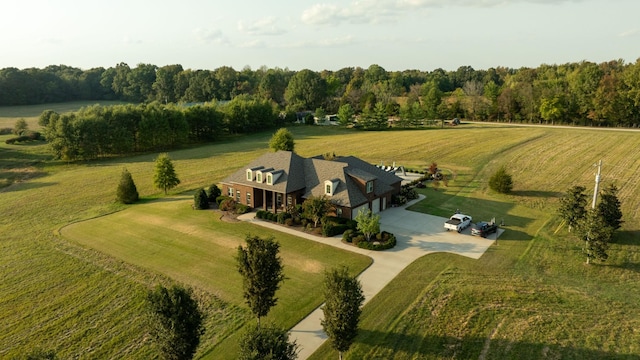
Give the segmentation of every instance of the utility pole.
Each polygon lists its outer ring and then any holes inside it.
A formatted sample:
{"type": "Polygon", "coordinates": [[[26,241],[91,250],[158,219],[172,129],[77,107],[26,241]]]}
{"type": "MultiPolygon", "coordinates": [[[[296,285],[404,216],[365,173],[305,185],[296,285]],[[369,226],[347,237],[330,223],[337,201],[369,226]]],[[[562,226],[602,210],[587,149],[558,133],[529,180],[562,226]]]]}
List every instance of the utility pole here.
{"type": "Polygon", "coordinates": [[[595,186],[592,203],[592,209],[595,209],[597,197],[599,190],[599,185],[601,176],[601,172],[602,160],[598,160],[600,161],[596,164],[593,165],[598,167],[598,169],[597,173],[595,177],[595,186]]]}

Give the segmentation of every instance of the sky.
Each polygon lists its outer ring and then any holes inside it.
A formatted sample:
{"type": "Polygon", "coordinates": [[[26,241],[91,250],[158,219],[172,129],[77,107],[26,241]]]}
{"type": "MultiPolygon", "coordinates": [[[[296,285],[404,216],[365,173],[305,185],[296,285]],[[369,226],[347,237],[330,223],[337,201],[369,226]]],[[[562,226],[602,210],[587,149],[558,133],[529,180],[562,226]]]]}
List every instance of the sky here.
{"type": "Polygon", "coordinates": [[[640,57],[640,0],[362,0],[358,1],[312,0],[183,0],[179,1],[123,0],[96,1],[86,0],[3,0],[0,4],[0,68],[15,67],[20,69],[61,64],[80,68],[111,67],[123,62],[132,67],[142,63],[160,66],[180,64],[186,69],[213,69],[228,65],[239,71],[247,66],[255,70],[261,67],[321,71],[376,64],[391,72],[412,69],[427,71],[437,69],[454,70],[461,66],[470,66],[477,70],[500,66],[514,68],[584,61],[599,62],[621,59],[630,64],[640,57]]]}

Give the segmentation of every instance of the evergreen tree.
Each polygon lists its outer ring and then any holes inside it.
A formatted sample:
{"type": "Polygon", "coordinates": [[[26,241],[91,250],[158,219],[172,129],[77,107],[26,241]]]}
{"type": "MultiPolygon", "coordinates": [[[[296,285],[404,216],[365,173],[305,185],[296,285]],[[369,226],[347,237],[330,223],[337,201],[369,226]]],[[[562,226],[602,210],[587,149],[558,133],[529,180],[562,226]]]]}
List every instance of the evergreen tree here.
{"type": "Polygon", "coordinates": [[[176,174],[172,161],[167,153],[164,153],[159,155],[156,159],[155,165],[154,184],[157,188],[163,189],[166,196],[168,190],[177,186],[180,182],[176,174]]]}
{"type": "Polygon", "coordinates": [[[489,182],[489,187],[496,192],[506,194],[510,193],[513,187],[513,183],[511,175],[507,173],[506,167],[503,165],[490,177],[489,182]]]}
{"type": "Polygon", "coordinates": [[[215,184],[214,184],[209,187],[208,198],[210,203],[216,202],[216,199],[221,195],[221,191],[219,187],[215,184]]]}
{"type": "Polygon", "coordinates": [[[560,216],[569,226],[569,231],[571,231],[586,214],[587,196],[585,193],[585,187],[581,186],[575,186],[567,190],[567,192],[560,200],[560,205],[558,212],[560,216]]]}
{"type": "Polygon", "coordinates": [[[263,239],[259,237],[249,235],[246,237],[247,247],[238,246],[237,257],[238,270],[243,279],[243,295],[247,304],[257,318],[258,326],[260,325],[260,318],[266,316],[272,307],[276,305],[277,301],[275,294],[284,278],[282,260],[278,255],[280,245],[272,238],[263,239]]]}
{"type": "Polygon", "coordinates": [[[274,326],[265,326],[261,327],[256,325],[250,327],[240,340],[240,353],[238,358],[241,360],[292,360],[297,358],[298,347],[295,341],[289,343],[289,335],[288,330],[274,326]]]}
{"type": "Polygon", "coordinates": [[[361,307],[365,298],[363,294],[360,282],[354,277],[349,276],[347,267],[339,269],[335,269],[325,272],[324,287],[325,305],[322,307],[324,318],[321,323],[325,332],[328,336],[332,347],[339,352],[339,358],[342,359],[342,354],[349,349],[358,332],[359,319],[361,312],[361,307]]]}
{"type": "Polygon", "coordinates": [[[209,200],[206,193],[204,189],[201,189],[195,193],[194,196],[194,208],[197,210],[201,210],[208,209],[209,207],[209,200]]]}
{"type": "Polygon", "coordinates": [[[599,216],[601,216],[606,224],[616,230],[620,228],[622,223],[622,217],[621,204],[617,196],[618,188],[613,184],[611,184],[600,193],[600,201],[596,208],[598,212],[599,216]]]}
{"type": "Polygon", "coordinates": [[[607,224],[604,218],[600,216],[597,209],[589,209],[584,217],[579,223],[578,229],[580,238],[585,241],[585,246],[584,251],[587,255],[587,259],[586,263],[589,264],[592,259],[598,259],[604,261],[608,258],[607,250],[614,231],[612,227],[607,224]]]}
{"type": "Polygon", "coordinates": [[[152,334],[162,353],[162,358],[170,360],[181,360],[192,359],[200,341],[200,337],[203,333],[203,323],[204,317],[196,302],[193,298],[191,290],[174,284],[170,289],[159,285],[153,290],[148,292],[147,299],[152,329],[152,334]]]}
{"type": "Polygon", "coordinates": [[[117,192],[117,201],[126,204],[131,204],[136,202],[139,198],[139,194],[137,188],[131,175],[125,167],[122,172],[120,181],[118,185],[117,192]]]}

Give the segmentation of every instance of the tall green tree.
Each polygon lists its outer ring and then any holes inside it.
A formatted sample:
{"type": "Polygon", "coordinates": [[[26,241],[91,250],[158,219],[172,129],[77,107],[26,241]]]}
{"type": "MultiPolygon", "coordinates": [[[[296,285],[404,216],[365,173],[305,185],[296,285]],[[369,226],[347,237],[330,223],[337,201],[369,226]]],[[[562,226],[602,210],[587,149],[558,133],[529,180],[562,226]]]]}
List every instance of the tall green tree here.
{"type": "Polygon", "coordinates": [[[339,352],[339,359],[342,359],[343,355],[350,347],[358,332],[359,320],[361,313],[361,307],[365,299],[360,282],[354,277],[350,276],[346,267],[338,269],[332,269],[325,272],[324,284],[324,291],[325,303],[322,307],[324,318],[321,322],[323,328],[329,339],[331,346],[339,352]]]}
{"type": "Polygon", "coordinates": [[[289,334],[287,330],[273,325],[265,326],[251,326],[240,340],[240,352],[238,358],[240,360],[293,360],[297,358],[298,346],[295,341],[289,343],[289,334]]]}
{"type": "Polygon", "coordinates": [[[275,132],[269,142],[269,147],[275,152],[279,150],[286,151],[294,151],[295,143],[292,132],[285,128],[281,128],[275,132]]]}
{"type": "Polygon", "coordinates": [[[353,122],[353,118],[355,114],[355,112],[352,106],[348,103],[347,103],[341,106],[340,107],[337,114],[338,118],[338,122],[340,126],[345,126],[345,127],[349,125],[353,122]]]}
{"type": "Polygon", "coordinates": [[[131,175],[129,171],[125,168],[123,168],[119,184],[118,184],[116,197],[118,201],[124,204],[131,204],[136,202],[139,198],[139,194],[137,188],[131,175]]]}
{"type": "Polygon", "coordinates": [[[603,218],[604,222],[615,230],[619,229],[623,223],[622,218],[621,204],[617,196],[618,190],[615,184],[611,184],[600,192],[600,201],[596,207],[599,216],[603,218]]]}
{"type": "Polygon", "coordinates": [[[315,109],[319,107],[324,103],[326,95],[326,81],[320,77],[318,73],[308,69],[303,69],[295,74],[290,80],[285,91],[285,98],[287,105],[291,110],[296,111],[315,109]]]}
{"type": "Polygon", "coordinates": [[[568,189],[565,195],[560,200],[560,205],[558,211],[561,218],[568,224],[569,232],[586,216],[587,195],[585,193],[585,187],[576,185],[568,189]]]}
{"type": "Polygon", "coordinates": [[[591,260],[598,259],[604,262],[608,257],[607,251],[613,235],[614,229],[606,223],[605,219],[598,213],[597,209],[588,209],[585,216],[579,223],[579,226],[577,227],[579,236],[585,243],[584,251],[587,257],[586,263],[590,264],[591,260]]]}
{"type": "Polygon", "coordinates": [[[149,291],[147,298],[152,334],[161,352],[161,358],[169,360],[183,360],[192,359],[200,342],[200,338],[204,331],[203,324],[204,316],[192,294],[191,290],[175,284],[169,288],[159,285],[153,290],[149,291]]]}
{"type": "Polygon", "coordinates": [[[172,161],[167,153],[162,153],[157,157],[155,162],[154,183],[155,186],[160,189],[163,189],[166,196],[168,190],[173,188],[180,184],[180,181],[175,171],[172,161]]]}
{"type": "Polygon", "coordinates": [[[263,238],[247,235],[246,240],[246,248],[242,246],[238,246],[236,259],[239,272],[243,280],[243,295],[247,304],[253,313],[257,318],[258,326],[260,326],[260,319],[268,314],[271,308],[276,305],[277,301],[275,294],[284,278],[282,260],[279,255],[279,243],[272,238],[263,238]]]}
{"type": "Polygon", "coordinates": [[[365,237],[367,241],[370,241],[372,236],[380,232],[380,214],[373,214],[369,209],[365,211],[359,211],[354,220],[357,222],[357,228],[365,237]]]}

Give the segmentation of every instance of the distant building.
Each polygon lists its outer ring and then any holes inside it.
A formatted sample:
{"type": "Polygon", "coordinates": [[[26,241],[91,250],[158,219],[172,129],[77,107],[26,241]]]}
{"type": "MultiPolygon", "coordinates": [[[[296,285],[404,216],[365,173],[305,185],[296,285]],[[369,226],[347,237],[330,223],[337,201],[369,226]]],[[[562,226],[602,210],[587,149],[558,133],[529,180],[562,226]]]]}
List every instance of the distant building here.
{"type": "Polygon", "coordinates": [[[304,158],[290,151],[279,151],[274,153],[268,153],[260,157],[222,181],[222,194],[232,197],[238,202],[249,206],[274,212],[284,211],[288,205],[299,205],[308,197],[325,195],[335,207],[337,216],[353,219],[362,210],[370,209],[375,214],[387,208],[391,203],[392,196],[400,192],[402,179],[393,173],[386,171],[353,156],[337,157],[332,160],[326,160],[321,156],[304,158]]]}

